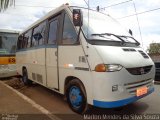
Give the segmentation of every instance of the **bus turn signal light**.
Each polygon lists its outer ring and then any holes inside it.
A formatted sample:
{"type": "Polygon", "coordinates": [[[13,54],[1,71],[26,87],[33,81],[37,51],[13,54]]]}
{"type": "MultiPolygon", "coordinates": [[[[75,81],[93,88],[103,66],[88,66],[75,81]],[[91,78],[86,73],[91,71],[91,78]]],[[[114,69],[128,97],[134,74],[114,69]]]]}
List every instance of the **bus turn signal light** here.
{"type": "Polygon", "coordinates": [[[98,64],[97,66],[96,64],[95,71],[98,72],[106,72],[106,68],[105,64],[98,64]]]}

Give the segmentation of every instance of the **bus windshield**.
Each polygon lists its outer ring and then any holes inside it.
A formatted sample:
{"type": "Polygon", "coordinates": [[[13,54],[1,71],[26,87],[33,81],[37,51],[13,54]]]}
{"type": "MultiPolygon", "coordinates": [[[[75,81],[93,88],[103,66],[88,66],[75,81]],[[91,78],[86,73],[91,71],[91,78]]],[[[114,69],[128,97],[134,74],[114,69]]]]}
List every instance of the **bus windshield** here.
{"type": "Polygon", "coordinates": [[[81,10],[83,14],[83,24],[82,29],[86,37],[89,41],[95,41],[93,40],[100,41],[104,41],[110,42],[110,41],[126,43],[135,44],[137,47],[139,44],[139,42],[132,37],[126,29],[124,29],[124,27],[120,25],[121,24],[114,19],[108,15],[92,10],[84,9],[86,8],[81,8],[81,10]]]}
{"type": "Polygon", "coordinates": [[[16,47],[17,37],[18,39],[18,34],[12,33],[2,33],[4,32],[0,33],[0,55],[9,54],[15,54],[16,47]]]}

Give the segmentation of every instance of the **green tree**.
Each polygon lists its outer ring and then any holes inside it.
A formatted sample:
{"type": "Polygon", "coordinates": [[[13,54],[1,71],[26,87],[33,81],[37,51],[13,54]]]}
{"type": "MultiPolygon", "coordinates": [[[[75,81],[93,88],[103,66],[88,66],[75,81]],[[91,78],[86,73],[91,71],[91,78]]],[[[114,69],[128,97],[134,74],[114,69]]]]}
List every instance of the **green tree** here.
{"type": "Polygon", "coordinates": [[[0,0],[0,12],[4,11],[5,10],[10,6],[15,5],[15,0],[0,0]]]}
{"type": "Polygon", "coordinates": [[[160,43],[151,43],[150,46],[149,50],[149,54],[160,54],[160,43]]]}

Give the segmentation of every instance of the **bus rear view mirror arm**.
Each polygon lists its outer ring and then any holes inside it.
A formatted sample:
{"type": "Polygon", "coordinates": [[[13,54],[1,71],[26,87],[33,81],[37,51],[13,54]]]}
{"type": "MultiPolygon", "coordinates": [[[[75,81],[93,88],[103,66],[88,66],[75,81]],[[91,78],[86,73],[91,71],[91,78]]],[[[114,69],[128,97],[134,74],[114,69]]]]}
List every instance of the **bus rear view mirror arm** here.
{"type": "Polygon", "coordinates": [[[79,26],[78,34],[77,37],[77,41],[79,41],[79,37],[81,29],[81,27],[83,24],[83,17],[82,13],[80,9],[73,9],[73,22],[74,26],[79,26]]]}

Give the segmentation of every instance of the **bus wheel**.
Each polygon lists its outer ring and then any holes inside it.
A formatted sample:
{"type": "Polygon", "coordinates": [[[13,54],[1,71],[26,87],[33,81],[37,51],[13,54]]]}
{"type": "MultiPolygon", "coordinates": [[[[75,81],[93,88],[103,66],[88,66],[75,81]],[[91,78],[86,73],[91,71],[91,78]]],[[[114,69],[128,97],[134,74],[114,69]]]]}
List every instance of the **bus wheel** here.
{"type": "Polygon", "coordinates": [[[73,80],[72,80],[67,84],[67,88],[66,93],[67,101],[70,107],[73,111],[77,113],[82,114],[86,111],[88,107],[87,100],[84,88],[80,82],[76,79],[73,80]]]}
{"type": "Polygon", "coordinates": [[[23,70],[22,82],[23,80],[24,85],[28,85],[32,84],[32,81],[29,80],[28,77],[27,69],[25,67],[23,70]]]}

